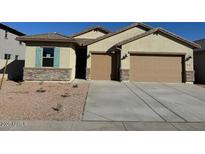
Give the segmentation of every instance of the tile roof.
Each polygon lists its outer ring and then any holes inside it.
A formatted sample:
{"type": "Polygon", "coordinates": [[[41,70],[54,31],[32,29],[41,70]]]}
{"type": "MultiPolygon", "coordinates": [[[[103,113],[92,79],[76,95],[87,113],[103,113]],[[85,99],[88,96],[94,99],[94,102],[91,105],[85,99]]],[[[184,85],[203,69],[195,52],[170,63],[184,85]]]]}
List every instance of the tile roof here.
{"type": "Polygon", "coordinates": [[[103,27],[99,26],[94,26],[96,27],[91,27],[81,32],[75,34],[70,37],[74,37],[84,34],[93,30],[98,30],[106,34],[110,33],[111,32],[103,27]]]}
{"type": "Polygon", "coordinates": [[[22,39],[36,38],[49,39],[65,39],[69,38],[69,37],[62,35],[58,33],[52,32],[54,33],[46,33],[42,34],[28,35],[20,37],[22,39]]]}
{"type": "Polygon", "coordinates": [[[54,42],[66,42],[75,43],[79,45],[79,46],[83,46],[91,41],[93,41],[93,39],[88,39],[74,38],[70,37],[57,33],[47,33],[43,34],[30,35],[18,37],[16,39],[19,41],[37,41],[54,42]]]}
{"type": "Polygon", "coordinates": [[[91,44],[98,41],[109,37],[120,33],[137,26],[141,27],[147,30],[153,29],[152,28],[142,23],[135,23],[118,31],[113,33],[111,33],[107,30],[102,27],[97,26],[92,28],[90,28],[80,33],[76,34],[72,36],[71,37],[67,36],[57,33],[46,33],[44,34],[28,35],[15,38],[20,41],[39,41],[54,42],[67,42],[76,43],[82,46],[87,46],[85,45],[91,44]],[[97,29],[103,31],[108,34],[103,36],[96,39],[90,39],[72,38],[79,35],[80,35],[89,31],[94,30],[92,29],[97,29]]]}
{"type": "MultiPolygon", "coordinates": [[[[109,33],[103,36],[96,39],[89,39],[75,38],[67,36],[57,33],[47,33],[43,34],[31,35],[22,36],[15,38],[19,41],[25,41],[23,42],[32,41],[36,41],[55,42],[64,42],[75,43],[79,45],[80,46],[84,46],[89,45],[91,44],[107,38],[115,35],[120,33],[137,26],[146,30],[148,31],[144,33],[128,39],[118,43],[114,46],[120,46],[124,44],[128,43],[141,38],[157,32],[158,32],[173,38],[185,44],[186,45],[199,49],[201,44],[200,45],[176,35],[161,28],[152,28],[142,23],[135,23],[127,27],[113,33],[109,33]]],[[[205,39],[203,40],[199,40],[198,43],[201,42],[203,42],[205,48],[205,39]]]]}
{"type": "Polygon", "coordinates": [[[48,42],[46,41],[50,42],[48,41],[64,42],[73,42],[75,43],[76,41],[74,39],[64,35],[57,33],[54,32],[54,33],[37,34],[35,35],[28,35],[15,38],[20,41],[44,41],[48,42]]]}

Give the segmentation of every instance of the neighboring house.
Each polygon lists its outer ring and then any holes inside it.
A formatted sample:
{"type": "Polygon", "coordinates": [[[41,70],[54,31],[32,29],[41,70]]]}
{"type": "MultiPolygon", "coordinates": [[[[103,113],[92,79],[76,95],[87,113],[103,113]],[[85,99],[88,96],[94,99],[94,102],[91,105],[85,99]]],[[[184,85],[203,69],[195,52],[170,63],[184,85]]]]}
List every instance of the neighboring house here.
{"type": "Polygon", "coordinates": [[[69,37],[56,33],[51,33],[18,37],[17,40],[21,41],[26,43],[26,50],[24,74],[24,80],[31,81],[46,81],[50,80],[55,81],[71,81],[76,78],[81,78],[95,80],[113,80],[122,81],[126,80],[142,82],[194,82],[193,55],[193,49],[199,49],[199,45],[160,28],[153,28],[142,23],[135,23],[116,32],[111,32],[101,27],[95,27],[69,37]]]}
{"type": "Polygon", "coordinates": [[[203,83],[205,83],[205,39],[200,39],[202,40],[198,40],[194,42],[198,44],[201,46],[201,49],[195,49],[194,52],[194,61],[195,77],[195,83],[205,84],[203,83]]]}
{"type": "Polygon", "coordinates": [[[22,42],[16,40],[16,37],[25,35],[25,34],[14,29],[5,25],[0,23],[0,75],[2,75],[5,65],[6,58],[7,59],[9,59],[6,74],[6,78],[11,79],[17,80],[23,77],[23,70],[25,55],[25,44],[22,42]]]}

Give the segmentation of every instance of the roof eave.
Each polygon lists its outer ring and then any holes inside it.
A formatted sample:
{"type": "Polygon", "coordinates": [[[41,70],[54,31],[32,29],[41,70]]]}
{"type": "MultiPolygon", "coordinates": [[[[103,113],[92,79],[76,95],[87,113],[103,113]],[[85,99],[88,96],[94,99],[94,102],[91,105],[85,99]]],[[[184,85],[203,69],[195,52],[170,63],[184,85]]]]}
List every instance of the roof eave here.
{"type": "Polygon", "coordinates": [[[180,41],[181,41],[194,49],[199,49],[202,47],[198,44],[183,38],[177,35],[167,31],[161,28],[160,28],[157,30],[172,37],[180,41]]]}
{"type": "Polygon", "coordinates": [[[24,36],[25,34],[19,31],[8,26],[1,23],[0,24],[0,28],[2,28],[2,29],[10,31],[10,32],[19,36],[24,36]]]}
{"type": "Polygon", "coordinates": [[[118,45],[118,47],[126,44],[139,39],[155,33],[160,32],[176,39],[182,42],[188,46],[194,49],[200,49],[201,47],[201,46],[193,42],[187,40],[176,35],[161,28],[157,28],[153,29],[149,31],[134,37],[133,36],[133,40],[132,38],[121,42],[121,43],[116,44],[117,47],[118,45]]]}
{"type": "Polygon", "coordinates": [[[27,42],[41,42],[39,41],[48,42],[55,42],[70,43],[78,43],[74,40],[68,40],[56,39],[52,39],[38,38],[31,38],[33,39],[29,38],[31,39],[25,38],[27,39],[23,38],[18,38],[17,36],[16,40],[21,41],[26,43],[27,42]]]}

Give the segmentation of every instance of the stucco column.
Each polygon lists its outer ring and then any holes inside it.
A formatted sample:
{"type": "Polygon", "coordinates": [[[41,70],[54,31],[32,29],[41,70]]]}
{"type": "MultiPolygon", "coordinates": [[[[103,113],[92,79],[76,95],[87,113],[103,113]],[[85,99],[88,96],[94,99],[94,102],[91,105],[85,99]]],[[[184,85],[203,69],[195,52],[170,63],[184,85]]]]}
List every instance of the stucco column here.
{"type": "Polygon", "coordinates": [[[87,54],[87,60],[86,73],[86,78],[87,80],[90,79],[90,75],[91,63],[91,53],[88,49],[87,54]]]}
{"type": "Polygon", "coordinates": [[[121,57],[120,62],[121,60],[120,76],[120,80],[123,81],[129,80],[129,76],[130,64],[130,54],[128,52],[121,50],[121,57]]]}
{"type": "Polygon", "coordinates": [[[193,83],[195,79],[195,73],[193,65],[194,65],[193,52],[192,53],[188,53],[185,57],[185,81],[188,83],[193,83]]]}

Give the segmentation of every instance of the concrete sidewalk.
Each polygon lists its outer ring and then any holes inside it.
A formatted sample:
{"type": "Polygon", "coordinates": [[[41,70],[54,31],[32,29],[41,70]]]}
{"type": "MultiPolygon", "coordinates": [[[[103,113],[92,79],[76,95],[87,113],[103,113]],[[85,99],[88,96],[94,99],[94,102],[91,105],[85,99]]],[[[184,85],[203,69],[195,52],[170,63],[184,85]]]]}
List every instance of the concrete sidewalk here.
{"type": "Polygon", "coordinates": [[[0,131],[205,131],[205,123],[187,123],[181,122],[177,123],[159,122],[112,122],[92,121],[93,122],[85,121],[0,121],[0,131]]]}

